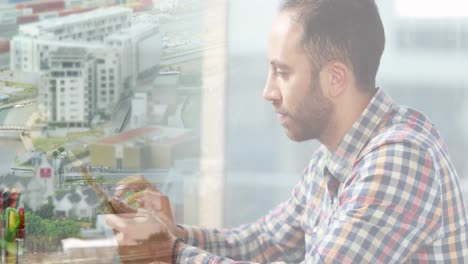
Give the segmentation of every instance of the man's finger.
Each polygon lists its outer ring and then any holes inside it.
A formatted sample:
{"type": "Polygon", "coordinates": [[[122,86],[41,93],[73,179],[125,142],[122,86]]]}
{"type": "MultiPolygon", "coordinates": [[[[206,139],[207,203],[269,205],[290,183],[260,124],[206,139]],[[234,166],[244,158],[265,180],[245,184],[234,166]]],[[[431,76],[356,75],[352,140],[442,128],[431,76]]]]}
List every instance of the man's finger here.
{"type": "Polygon", "coordinates": [[[109,214],[104,216],[106,224],[111,228],[119,232],[126,233],[128,232],[128,226],[129,222],[133,221],[133,220],[136,216],[136,214],[123,214],[119,215],[109,214]]]}
{"type": "Polygon", "coordinates": [[[115,197],[113,197],[110,201],[111,204],[114,209],[120,214],[136,213],[137,209],[133,208],[125,203],[119,198],[115,197]]]}
{"type": "Polygon", "coordinates": [[[143,207],[148,210],[155,211],[160,211],[161,209],[161,197],[163,196],[160,192],[156,192],[149,190],[145,190],[142,197],[143,207]]]}
{"type": "Polygon", "coordinates": [[[158,192],[158,189],[155,187],[142,176],[144,175],[139,174],[137,175],[133,175],[126,178],[118,182],[115,190],[115,196],[121,198],[125,193],[130,192],[137,192],[142,191],[148,189],[158,192]]]}

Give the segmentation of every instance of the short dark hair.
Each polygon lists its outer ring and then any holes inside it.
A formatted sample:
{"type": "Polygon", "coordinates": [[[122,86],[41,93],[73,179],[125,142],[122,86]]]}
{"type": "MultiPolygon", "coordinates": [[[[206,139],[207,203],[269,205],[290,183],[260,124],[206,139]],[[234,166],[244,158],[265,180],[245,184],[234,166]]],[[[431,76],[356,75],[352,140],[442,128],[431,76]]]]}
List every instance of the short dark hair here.
{"type": "Polygon", "coordinates": [[[375,88],[375,80],[385,45],[385,35],[383,26],[375,0],[284,0],[279,11],[293,10],[298,13],[293,18],[303,26],[304,31],[302,43],[311,58],[315,69],[320,69],[331,60],[339,60],[351,67],[354,73],[358,86],[367,89],[375,88]]]}

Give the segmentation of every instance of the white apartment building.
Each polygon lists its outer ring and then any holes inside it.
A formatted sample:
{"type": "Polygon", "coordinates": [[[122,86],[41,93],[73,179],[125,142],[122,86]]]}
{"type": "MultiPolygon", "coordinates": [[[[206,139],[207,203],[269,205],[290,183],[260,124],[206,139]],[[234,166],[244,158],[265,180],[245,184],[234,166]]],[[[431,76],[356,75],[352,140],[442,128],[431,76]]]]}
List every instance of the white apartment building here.
{"type": "Polygon", "coordinates": [[[118,101],[121,91],[120,78],[120,57],[117,51],[102,44],[78,43],[64,43],[57,41],[42,41],[41,46],[48,52],[46,66],[42,68],[39,89],[39,100],[40,110],[47,115],[48,122],[61,124],[72,127],[79,127],[88,126],[94,113],[108,114],[118,101]]]}
{"type": "Polygon", "coordinates": [[[48,122],[53,123],[61,124],[73,127],[83,127],[89,124],[91,117],[90,115],[92,106],[91,85],[93,81],[93,76],[89,70],[92,66],[87,59],[89,52],[88,48],[70,47],[59,47],[50,53],[50,62],[54,68],[44,72],[41,76],[41,80],[39,92],[39,109],[46,113],[48,122]]]}
{"type": "Polygon", "coordinates": [[[121,58],[119,53],[114,49],[110,49],[107,47],[104,49],[95,50],[92,55],[93,59],[93,67],[89,67],[90,74],[95,76],[94,82],[91,86],[96,88],[91,91],[95,94],[91,97],[95,98],[93,105],[95,105],[96,111],[107,115],[114,107],[117,103],[122,92],[120,80],[121,80],[121,58]]]}
{"type": "Polygon", "coordinates": [[[159,72],[162,50],[162,38],[157,25],[146,23],[139,23],[132,26],[132,10],[120,6],[92,11],[87,13],[41,22],[20,27],[20,34],[13,39],[11,47],[11,69],[15,71],[32,72],[39,73],[42,79],[39,89],[41,110],[48,116],[48,122],[58,123],[73,127],[88,126],[95,114],[110,115],[120,98],[131,94],[137,84],[137,80],[154,76],[159,72]],[[67,51],[71,52],[70,56],[65,55],[67,51]]]}
{"type": "Polygon", "coordinates": [[[106,36],[110,35],[124,28],[130,27],[131,25],[133,11],[129,8],[119,7],[111,7],[95,10],[90,12],[47,20],[35,23],[20,26],[18,35],[13,38],[11,42],[10,63],[11,69],[15,71],[32,72],[37,72],[41,71],[41,63],[47,59],[47,54],[41,51],[40,40],[57,40],[67,42],[74,42],[78,41],[85,42],[102,42],[106,36]]]}
{"type": "Polygon", "coordinates": [[[138,23],[129,28],[124,29],[105,38],[105,43],[119,51],[122,59],[122,81],[124,89],[129,89],[136,86],[136,80],[155,76],[155,74],[159,72],[159,67],[162,55],[162,36],[159,28],[157,25],[148,23],[138,23]]]}

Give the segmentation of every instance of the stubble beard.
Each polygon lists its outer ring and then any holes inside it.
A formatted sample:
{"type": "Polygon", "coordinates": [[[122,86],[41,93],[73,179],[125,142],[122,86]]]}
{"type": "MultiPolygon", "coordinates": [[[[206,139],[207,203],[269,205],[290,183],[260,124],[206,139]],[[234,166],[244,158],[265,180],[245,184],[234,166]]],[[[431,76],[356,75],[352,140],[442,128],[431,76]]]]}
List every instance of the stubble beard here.
{"type": "Polygon", "coordinates": [[[322,94],[320,85],[316,77],[311,86],[310,96],[305,97],[292,112],[295,113],[294,116],[290,116],[293,124],[291,128],[284,127],[287,135],[292,141],[301,142],[316,139],[320,140],[330,129],[331,125],[331,117],[334,110],[334,107],[331,101],[322,94]]]}

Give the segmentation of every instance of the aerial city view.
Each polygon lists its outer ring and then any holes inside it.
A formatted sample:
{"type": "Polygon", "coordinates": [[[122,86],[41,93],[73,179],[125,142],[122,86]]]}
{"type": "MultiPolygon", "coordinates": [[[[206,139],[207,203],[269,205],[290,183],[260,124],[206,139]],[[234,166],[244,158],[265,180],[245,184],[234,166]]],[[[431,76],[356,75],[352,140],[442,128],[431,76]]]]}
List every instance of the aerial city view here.
{"type": "MultiPolygon", "coordinates": [[[[19,196],[14,207],[26,213],[26,243],[20,247],[19,255],[25,252],[58,252],[62,239],[70,237],[92,238],[101,236],[95,226],[100,224],[96,218],[103,210],[102,200],[89,185],[98,186],[108,195],[112,195],[115,183],[129,175],[142,172],[155,185],[169,193],[178,191],[178,178],[181,174],[196,175],[198,170],[199,134],[202,53],[205,48],[216,43],[207,43],[202,34],[202,1],[197,0],[1,0],[0,6],[0,189],[3,195],[19,196]]],[[[190,213],[174,200],[174,217],[182,220],[190,213]]]]}

